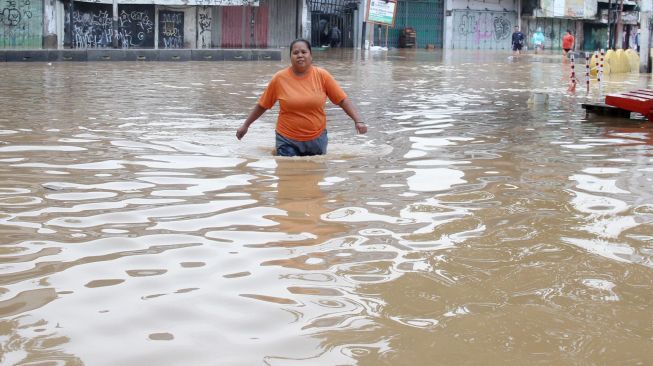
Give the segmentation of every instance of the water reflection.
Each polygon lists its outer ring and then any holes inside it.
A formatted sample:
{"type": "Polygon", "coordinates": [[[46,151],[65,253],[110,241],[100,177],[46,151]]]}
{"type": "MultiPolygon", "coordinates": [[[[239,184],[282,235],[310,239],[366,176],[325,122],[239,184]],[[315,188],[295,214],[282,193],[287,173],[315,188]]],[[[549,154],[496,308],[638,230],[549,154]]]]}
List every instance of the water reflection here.
{"type": "Polygon", "coordinates": [[[311,239],[289,243],[278,243],[277,245],[291,246],[296,245],[317,245],[322,244],[333,237],[344,232],[344,228],[335,225],[322,222],[320,218],[321,214],[325,212],[326,196],[322,191],[320,185],[324,180],[327,169],[326,161],[314,161],[309,158],[303,159],[288,159],[278,158],[276,162],[275,172],[277,193],[275,206],[284,212],[284,216],[276,217],[279,231],[294,235],[300,235],[311,239]]]}
{"type": "Polygon", "coordinates": [[[610,76],[600,91],[594,84],[589,92],[567,93],[568,66],[527,55],[516,61],[499,52],[397,50],[384,53],[338,50],[316,51],[315,63],[328,69],[358,104],[370,127],[369,135],[355,136],[349,119],[329,104],[330,154],[319,158],[285,159],[271,156],[275,109],[255,123],[245,144],[232,135],[273,73],[288,62],[37,64],[11,63],[0,77],[0,101],[13,107],[0,118],[0,364],[244,364],[485,364],[581,363],[596,364],[647,363],[652,326],[653,202],[650,132],[647,123],[586,115],[578,103],[599,99],[602,93],[650,85],[650,75],[610,76]],[[545,106],[527,103],[533,90],[550,95],[545,106]]]}

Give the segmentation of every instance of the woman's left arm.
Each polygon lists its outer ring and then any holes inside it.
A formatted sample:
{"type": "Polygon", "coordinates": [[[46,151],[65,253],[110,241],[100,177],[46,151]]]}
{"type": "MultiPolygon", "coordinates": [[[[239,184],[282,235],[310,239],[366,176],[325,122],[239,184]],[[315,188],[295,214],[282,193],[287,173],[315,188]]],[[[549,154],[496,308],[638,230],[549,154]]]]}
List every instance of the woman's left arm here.
{"type": "Polygon", "coordinates": [[[367,125],[362,121],[358,112],[347,96],[339,105],[353,121],[356,129],[359,134],[365,134],[367,131],[367,125]]]}

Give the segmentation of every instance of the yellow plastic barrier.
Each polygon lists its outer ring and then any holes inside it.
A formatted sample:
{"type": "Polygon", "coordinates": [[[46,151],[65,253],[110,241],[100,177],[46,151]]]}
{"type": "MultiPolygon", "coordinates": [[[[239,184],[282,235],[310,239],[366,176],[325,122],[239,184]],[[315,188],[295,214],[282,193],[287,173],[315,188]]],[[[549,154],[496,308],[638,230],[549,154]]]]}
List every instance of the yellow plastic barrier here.
{"type": "Polygon", "coordinates": [[[640,58],[636,51],[632,49],[627,49],[625,53],[628,59],[630,67],[630,72],[633,73],[639,73],[640,65],[640,58]]]}
{"type": "Polygon", "coordinates": [[[604,61],[604,66],[603,71],[604,75],[608,75],[611,73],[612,69],[612,59],[613,59],[615,55],[615,51],[610,49],[606,51],[604,61]]]}
{"type": "Polygon", "coordinates": [[[604,63],[603,70],[603,74],[605,75],[609,75],[611,72],[611,68],[610,64],[604,63]]]}
{"type": "Polygon", "coordinates": [[[612,74],[613,73],[626,73],[630,72],[630,64],[624,50],[620,49],[611,53],[609,61],[612,74]]]}
{"type": "MultiPolygon", "coordinates": [[[[619,49],[618,51],[609,50],[605,53],[603,63],[603,74],[607,75],[611,73],[620,73],[639,72],[639,56],[634,50],[630,49],[626,50],[619,49]]],[[[596,77],[599,68],[600,54],[591,56],[590,63],[590,75],[596,77]]]]}

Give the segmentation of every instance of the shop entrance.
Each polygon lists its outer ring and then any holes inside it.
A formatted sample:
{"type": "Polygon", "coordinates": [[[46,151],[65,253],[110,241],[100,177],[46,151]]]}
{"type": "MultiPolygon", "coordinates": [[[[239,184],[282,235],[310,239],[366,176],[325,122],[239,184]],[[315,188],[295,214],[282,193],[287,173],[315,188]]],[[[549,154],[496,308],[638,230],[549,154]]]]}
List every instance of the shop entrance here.
{"type": "Polygon", "coordinates": [[[316,47],[335,47],[354,48],[354,14],[358,7],[358,1],[328,0],[309,0],[308,3],[311,14],[311,44],[316,47]]]}

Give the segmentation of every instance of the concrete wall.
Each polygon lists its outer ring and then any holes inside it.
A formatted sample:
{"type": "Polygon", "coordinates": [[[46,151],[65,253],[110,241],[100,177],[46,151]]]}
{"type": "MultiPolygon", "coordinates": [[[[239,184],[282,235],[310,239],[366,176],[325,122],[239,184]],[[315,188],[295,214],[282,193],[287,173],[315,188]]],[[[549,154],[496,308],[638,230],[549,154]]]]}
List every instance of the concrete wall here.
{"type": "Polygon", "coordinates": [[[511,40],[514,27],[517,23],[517,16],[515,12],[466,10],[453,10],[453,27],[451,30],[451,41],[450,48],[455,49],[502,49],[507,50],[511,49],[511,40]]]}
{"type": "Polygon", "coordinates": [[[64,49],[64,36],[65,32],[64,28],[65,24],[65,18],[66,16],[63,2],[57,0],[55,3],[55,17],[54,15],[55,30],[57,37],[57,44],[56,49],[64,49]]]}
{"type": "Polygon", "coordinates": [[[211,48],[213,43],[212,36],[212,30],[215,25],[215,21],[216,19],[213,15],[213,7],[205,6],[196,6],[197,14],[197,48],[211,48]]]}
{"type": "Polygon", "coordinates": [[[306,4],[306,0],[303,1],[303,2],[301,18],[302,30],[301,38],[303,38],[309,40],[311,39],[311,20],[310,13],[308,10],[308,5],[306,4]]]}
{"type": "Polygon", "coordinates": [[[58,47],[57,26],[57,19],[56,15],[57,9],[57,0],[44,0],[43,13],[43,48],[48,49],[55,49],[58,47]]]}
{"type": "Polygon", "coordinates": [[[43,2],[37,0],[33,1],[15,0],[0,0],[0,49],[25,48],[41,48],[43,44],[43,2]]]}

